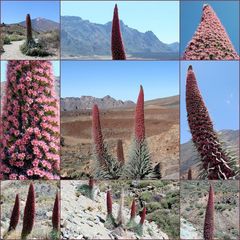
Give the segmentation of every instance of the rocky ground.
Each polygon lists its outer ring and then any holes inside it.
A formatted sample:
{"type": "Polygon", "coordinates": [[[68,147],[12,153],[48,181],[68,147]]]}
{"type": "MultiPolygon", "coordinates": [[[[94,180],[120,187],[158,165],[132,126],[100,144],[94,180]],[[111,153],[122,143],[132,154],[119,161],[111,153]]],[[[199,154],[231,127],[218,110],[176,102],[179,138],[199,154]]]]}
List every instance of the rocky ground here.
{"type": "MultiPolygon", "coordinates": [[[[208,197],[209,183],[206,181],[185,181],[181,183],[181,218],[182,216],[181,225],[181,238],[186,239],[201,239],[203,232],[205,213],[207,202],[208,197]]],[[[239,235],[239,198],[238,194],[239,190],[239,185],[238,181],[211,181],[214,188],[215,198],[214,202],[215,204],[215,239],[238,239],[239,235]]]]}
{"type": "Polygon", "coordinates": [[[11,42],[11,44],[2,46],[4,47],[4,51],[1,55],[1,59],[4,60],[55,60],[59,59],[59,53],[56,51],[52,49],[51,48],[51,52],[54,52],[54,55],[45,57],[39,57],[29,56],[25,55],[21,52],[20,47],[25,41],[26,40],[22,40],[20,41],[15,41],[11,42]]]}
{"type": "MultiPolygon", "coordinates": [[[[36,214],[35,221],[32,233],[29,235],[29,239],[43,239],[45,240],[50,239],[49,236],[52,228],[52,224],[51,220],[56,191],[59,189],[59,181],[34,181],[34,185],[36,196],[36,214]]],[[[20,219],[16,231],[12,232],[7,238],[12,240],[16,239],[20,239],[22,227],[23,218],[23,214],[29,186],[30,181],[2,181],[1,184],[1,235],[2,237],[8,228],[12,209],[14,204],[16,194],[19,193],[20,203],[20,219]]]]}
{"type": "MultiPolygon", "coordinates": [[[[95,189],[94,200],[92,200],[85,196],[78,190],[80,186],[87,183],[87,181],[74,181],[62,181],[62,189],[61,193],[62,201],[61,209],[62,207],[61,231],[63,239],[72,239],[70,238],[79,239],[170,239],[172,233],[167,234],[168,229],[159,228],[159,225],[155,219],[153,221],[153,214],[161,217],[164,222],[168,222],[166,211],[163,217],[159,214],[153,213],[154,203],[156,208],[160,207],[158,206],[149,199],[146,206],[147,208],[147,219],[144,224],[143,232],[143,236],[141,237],[130,231],[125,228],[125,224],[121,227],[111,230],[107,229],[104,225],[106,217],[106,194],[105,192],[108,188],[110,183],[113,197],[113,215],[116,217],[118,213],[120,197],[121,187],[124,187],[125,193],[125,202],[123,210],[124,222],[127,223],[128,219],[129,221],[131,201],[136,194],[141,195],[144,200],[146,196],[151,197],[152,192],[159,188],[164,189],[165,194],[159,191],[158,200],[164,202],[167,194],[166,187],[173,192],[179,190],[177,182],[168,182],[164,184],[159,182],[159,186],[155,185],[150,182],[141,183],[135,182],[136,183],[113,181],[111,183],[105,182],[100,182],[95,189]]],[[[169,227],[178,231],[179,227],[179,223],[173,224],[169,227]]],[[[172,206],[172,210],[169,210],[168,215],[172,214],[173,218],[175,213],[172,206]]],[[[138,214],[135,222],[139,222],[140,218],[138,214]]],[[[179,207],[178,200],[175,204],[179,207]]]]}
{"type": "MultiPolygon", "coordinates": [[[[153,167],[160,162],[161,165],[161,172],[164,179],[179,179],[179,100],[177,96],[164,99],[160,99],[149,101],[145,103],[145,122],[147,141],[152,158],[153,167]]],[[[62,112],[61,117],[61,133],[64,140],[64,145],[61,150],[62,168],[62,177],[72,179],[86,178],[91,173],[91,166],[94,162],[92,152],[91,125],[91,111],[77,111],[75,112],[62,112]]],[[[117,140],[121,139],[123,142],[124,155],[127,162],[134,126],[134,107],[129,108],[125,108],[104,110],[100,110],[101,114],[101,119],[102,129],[105,140],[114,156],[116,155],[117,140]]]]}

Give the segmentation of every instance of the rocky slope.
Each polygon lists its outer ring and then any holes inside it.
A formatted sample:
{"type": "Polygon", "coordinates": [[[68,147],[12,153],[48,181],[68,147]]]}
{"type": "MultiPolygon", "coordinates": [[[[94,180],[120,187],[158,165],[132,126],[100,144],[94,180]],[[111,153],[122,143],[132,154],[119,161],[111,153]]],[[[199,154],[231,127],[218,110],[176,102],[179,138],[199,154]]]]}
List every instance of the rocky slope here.
{"type": "MultiPolygon", "coordinates": [[[[62,26],[61,30],[62,32],[62,53],[63,57],[70,56],[90,56],[99,55],[106,56],[106,55],[110,56],[111,54],[110,50],[111,30],[112,23],[100,24],[92,23],[79,17],[71,16],[62,16],[61,20],[62,26]]],[[[160,41],[152,31],[148,31],[144,33],[142,33],[135,29],[131,28],[126,25],[121,21],[120,24],[124,42],[127,54],[137,58],[159,58],[178,59],[178,53],[179,45],[177,42],[170,44],[166,44],[160,41]]]]}
{"type": "Polygon", "coordinates": [[[82,96],[78,98],[76,97],[71,97],[61,98],[61,111],[72,111],[81,110],[92,109],[93,105],[97,104],[100,109],[109,109],[125,107],[131,107],[135,105],[135,103],[131,101],[127,101],[117,100],[108,95],[102,98],[98,98],[90,96],[82,96]]]}
{"type": "MultiPolygon", "coordinates": [[[[135,233],[119,227],[113,230],[110,230],[105,227],[104,224],[106,217],[106,193],[101,191],[100,191],[99,187],[95,189],[95,196],[94,201],[84,196],[76,190],[81,185],[87,183],[83,181],[63,181],[61,194],[62,200],[62,235],[63,239],[71,239],[69,238],[79,239],[140,239],[135,233]]],[[[158,228],[157,224],[153,222],[146,221],[144,224],[143,235],[141,239],[169,239],[168,235],[158,228]]],[[[113,207],[113,215],[117,216],[119,208],[118,200],[114,200],[113,207]]],[[[125,221],[127,221],[127,216],[130,216],[130,212],[128,208],[123,208],[123,214],[126,218],[125,221]]],[[[138,215],[135,221],[139,222],[140,218],[138,215]]]]}
{"type": "MultiPolygon", "coordinates": [[[[192,142],[193,141],[188,141],[187,143],[181,144],[180,152],[181,158],[181,168],[180,166],[181,172],[181,176],[182,178],[186,178],[188,169],[191,167],[193,171],[193,177],[195,178],[197,177],[199,172],[199,168],[198,164],[200,161],[200,159],[196,150],[192,142]]],[[[233,152],[233,153],[237,155],[239,160],[239,130],[223,130],[218,132],[220,139],[224,144],[226,146],[230,147],[230,148],[233,152]]]]}

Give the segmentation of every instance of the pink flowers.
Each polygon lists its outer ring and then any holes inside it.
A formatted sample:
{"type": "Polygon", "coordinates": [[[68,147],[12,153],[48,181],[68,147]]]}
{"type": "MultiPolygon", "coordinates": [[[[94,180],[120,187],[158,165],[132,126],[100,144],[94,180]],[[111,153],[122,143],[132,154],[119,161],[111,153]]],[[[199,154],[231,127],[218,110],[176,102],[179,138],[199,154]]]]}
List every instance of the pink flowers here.
{"type": "Polygon", "coordinates": [[[0,143],[0,153],[2,162],[1,167],[1,174],[4,179],[29,179],[33,178],[54,179],[58,178],[60,162],[59,151],[59,146],[60,142],[59,135],[60,130],[59,109],[59,100],[56,96],[55,92],[52,64],[48,61],[9,61],[7,67],[7,79],[5,95],[3,101],[2,122],[1,129],[3,138],[0,143]]]}
{"type": "Polygon", "coordinates": [[[202,19],[201,17],[201,22],[191,41],[189,42],[184,54],[183,57],[184,60],[223,60],[240,59],[232,44],[230,40],[226,31],[222,25],[221,22],[213,10],[209,5],[204,5],[203,10],[202,19]]]}

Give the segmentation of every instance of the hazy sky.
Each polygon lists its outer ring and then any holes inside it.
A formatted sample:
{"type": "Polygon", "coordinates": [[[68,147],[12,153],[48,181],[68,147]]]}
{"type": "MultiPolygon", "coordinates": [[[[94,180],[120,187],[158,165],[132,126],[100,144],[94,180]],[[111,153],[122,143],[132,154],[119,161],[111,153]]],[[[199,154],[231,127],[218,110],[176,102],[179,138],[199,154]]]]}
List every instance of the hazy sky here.
{"type": "Polygon", "coordinates": [[[170,61],[166,62],[162,61],[157,62],[147,61],[95,61],[63,61],[61,67],[61,76],[62,80],[61,91],[62,97],[79,97],[83,95],[88,95],[96,97],[102,97],[109,95],[117,99],[136,101],[140,84],[143,84],[145,95],[145,100],[147,100],[169,96],[178,95],[179,93],[179,63],[176,61],[170,61]]]}
{"type": "Polygon", "coordinates": [[[201,20],[203,4],[209,3],[209,4],[213,9],[217,15],[227,32],[236,50],[239,51],[239,1],[181,1],[181,43],[180,50],[182,55],[188,43],[192,38],[201,20]]]}
{"type": "Polygon", "coordinates": [[[32,19],[39,17],[46,18],[54,21],[59,22],[60,6],[59,2],[57,1],[2,1],[1,4],[1,22],[8,23],[17,23],[25,20],[26,14],[30,14],[32,19]]]}
{"type": "MultiPolygon", "coordinates": [[[[175,1],[118,1],[119,16],[121,20],[130,27],[138,30],[142,32],[145,32],[150,30],[153,31],[160,40],[166,43],[179,42],[179,3],[175,1]]],[[[115,5],[116,1],[62,1],[61,8],[62,15],[74,16],[78,16],[85,20],[88,20],[92,22],[97,23],[104,24],[110,21],[112,21],[114,5],[115,5]]]]}
{"type": "MultiPolygon", "coordinates": [[[[1,81],[5,81],[6,79],[6,71],[7,61],[1,61],[1,81]]],[[[60,74],[59,70],[60,66],[59,61],[52,61],[54,73],[55,76],[59,76],[60,74]]]]}
{"type": "Polygon", "coordinates": [[[239,72],[238,61],[182,61],[181,66],[181,85],[180,87],[181,91],[180,108],[181,112],[180,116],[181,124],[181,143],[184,143],[192,138],[191,137],[190,131],[188,126],[186,108],[185,95],[187,69],[190,64],[194,67],[193,68],[198,84],[200,90],[213,122],[216,130],[231,129],[239,129],[239,78],[238,80],[239,72]]]}

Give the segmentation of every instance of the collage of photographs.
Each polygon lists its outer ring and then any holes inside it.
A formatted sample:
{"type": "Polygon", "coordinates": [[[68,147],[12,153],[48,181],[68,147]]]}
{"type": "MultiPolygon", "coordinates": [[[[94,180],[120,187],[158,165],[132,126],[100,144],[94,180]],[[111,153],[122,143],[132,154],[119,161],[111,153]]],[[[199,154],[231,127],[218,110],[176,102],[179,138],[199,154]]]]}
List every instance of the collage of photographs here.
{"type": "Polygon", "coordinates": [[[239,127],[240,37],[240,0],[169,0],[143,1],[123,0],[119,1],[43,0],[0,0],[0,215],[0,240],[161,240],[240,240],[240,226],[239,127]]]}

